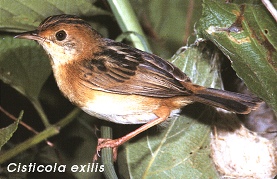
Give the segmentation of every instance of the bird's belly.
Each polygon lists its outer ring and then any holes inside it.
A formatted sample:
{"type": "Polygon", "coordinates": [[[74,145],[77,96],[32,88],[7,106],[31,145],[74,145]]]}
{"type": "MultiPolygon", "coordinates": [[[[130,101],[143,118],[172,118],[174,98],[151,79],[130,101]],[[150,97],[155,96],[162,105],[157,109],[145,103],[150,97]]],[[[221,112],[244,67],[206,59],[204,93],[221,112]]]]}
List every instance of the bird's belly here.
{"type": "MultiPolygon", "coordinates": [[[[116,123],[125,124],[137,124],[146,123],[159,117],[153,112],[160,107],[159,99],[140,96],[134,95],[121,95],[117,94],[107,95],[103,95],[95,96],[93,100],[87,102],[81,109],[87,113],[93,116],[109,121],[116,123]]],[[[179,112],[179,108],[171,111],[171,116],[179,112]]]]}
{"type": "Polygon", "coordinates": [[[82,108],[82,110],[83,110],[87,113],[98,118],[106,120],[112,122],[122,124],[137,124],[146,123],[157,118],[157,116],[153,113],[143,113],[141,114],[134,112],[135,113],[125,114],[108,113],[101,113],[97,111],[87,110],[86,108],[82,108]]]}

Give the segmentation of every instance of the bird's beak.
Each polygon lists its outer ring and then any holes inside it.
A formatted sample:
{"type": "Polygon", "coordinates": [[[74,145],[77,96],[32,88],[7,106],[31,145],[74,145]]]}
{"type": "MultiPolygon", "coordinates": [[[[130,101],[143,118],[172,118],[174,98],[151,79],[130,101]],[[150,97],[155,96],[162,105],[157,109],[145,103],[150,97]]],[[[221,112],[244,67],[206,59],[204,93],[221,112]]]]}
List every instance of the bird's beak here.
{"type": "Polygon", "coordinates": [[[38,35],[38,31],[36,30],[32,31],[25,32],[15,36],[14,38],[26,39],[40,41],[44,39],[38,35]]]}

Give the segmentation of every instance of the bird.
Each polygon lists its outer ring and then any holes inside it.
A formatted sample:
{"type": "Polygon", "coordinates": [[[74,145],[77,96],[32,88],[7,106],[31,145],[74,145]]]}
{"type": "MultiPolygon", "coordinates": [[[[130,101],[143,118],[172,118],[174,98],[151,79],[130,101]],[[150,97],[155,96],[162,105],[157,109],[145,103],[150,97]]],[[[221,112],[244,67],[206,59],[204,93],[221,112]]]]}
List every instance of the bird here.
{"type": "MultiPolygon", "coordinates": [[[[97,154],[103,148],[109,147],[113,148],[114,159],[116,159],[117,148],[124,143],[146,130],[165,121],[170,117],[179,113],[182,107],[194,102],[198,102],[217,107],[239,114],[247,114],[256,109],[262,101],[259,97],[200,86],[192,83],[189,77],[178,68],[168,61],[154,54],[142,51],[126,44],[104,37],[90,26],[90,24],[79,17],[74,15],[62,14],[48,17],[34,30],[25,32],[18,34],[15,38],[34,40],[38,42],[48,54],[57,85],[62,93],[66,98],[85,112],[92,116],[108,121],[121,124],[143,124],[139,128],[117,139],[98,139],[97,154]]],[[[93,160],[97,160],[97,155],[95,155],[93,160]]]]}

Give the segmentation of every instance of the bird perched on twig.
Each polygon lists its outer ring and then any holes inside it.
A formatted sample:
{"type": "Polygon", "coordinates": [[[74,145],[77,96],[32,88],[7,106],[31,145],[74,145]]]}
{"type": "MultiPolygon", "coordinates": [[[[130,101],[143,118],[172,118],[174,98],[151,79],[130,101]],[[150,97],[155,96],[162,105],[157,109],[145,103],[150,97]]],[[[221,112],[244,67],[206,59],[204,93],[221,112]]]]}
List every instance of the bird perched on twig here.
{"type": "Polygon", "coordinates": [[[89,114],[108,121],[123,124],[137,124],[146,123],[132,132],[118,139],[100,139],[97,148],[97,153],[101,148],[108,147],[113,147],[115,157],[117,147],[143,131],[166,120],[169,117],[179,112],[181,108],[192,102],[199,102],[213,106],[222,108],[237,113],[246,114],[257,107],[261,100],[252,96],[230,92],[222,90],[207,88],[194,84],[190,80],[182,71],[169,62],[153,54],[147,53],[122,43],[103,37],[86,22],[77,16],[69,15],[57,15],[49,17],[42,22],[36,30],[23,33],[15,37],[18,38],[35,40],[42,46],[49,56],[56,81],[59,88],[66,97],[73,103],[89,114]]]}

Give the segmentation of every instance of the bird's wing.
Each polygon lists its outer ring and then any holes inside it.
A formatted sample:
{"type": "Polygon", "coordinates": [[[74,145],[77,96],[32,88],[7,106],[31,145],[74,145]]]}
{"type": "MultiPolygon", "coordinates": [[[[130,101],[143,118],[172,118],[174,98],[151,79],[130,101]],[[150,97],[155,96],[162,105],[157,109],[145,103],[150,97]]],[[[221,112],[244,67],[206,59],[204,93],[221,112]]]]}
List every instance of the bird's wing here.
{"type": "Polygon", "coordinates": [[[180,82],[190,82],[189,78],[185,74],[172,64],[155,55],[141,51],[121,43],[106,39],[106,43],[101,52],[94,54],[95,59],[89,59],[79,62],[78,67],[83,72],[79,74],[81,79],[80,82],[84,85],[92,89],[122,94],[132,94],[156,97],[170,97],[190,94],[191,92],[184,87],[180,82]]]}

